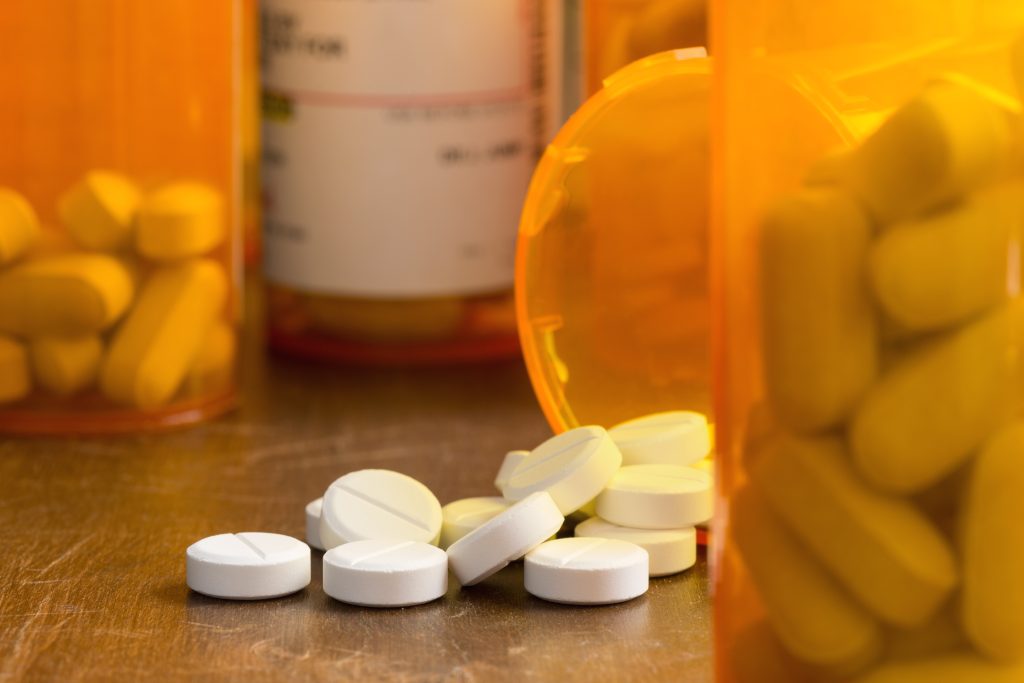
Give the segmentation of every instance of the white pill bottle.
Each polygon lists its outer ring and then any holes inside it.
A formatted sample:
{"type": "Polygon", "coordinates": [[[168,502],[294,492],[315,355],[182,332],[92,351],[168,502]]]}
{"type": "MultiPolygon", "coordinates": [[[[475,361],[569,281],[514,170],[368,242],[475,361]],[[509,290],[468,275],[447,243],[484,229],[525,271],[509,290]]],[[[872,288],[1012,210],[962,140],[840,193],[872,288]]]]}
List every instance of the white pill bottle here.
{"type": "Polygon", "coordinates": [[[265,272],[269,285],[269,342],[275,349],[320,359],[356,362],[421,363],[469,360],[514,354],[517,348],[511,302],[515,229],[532,166],[561,118],[563,85],[561,50],[565,16],[560,2],[545,0],[266,0],[262,4],[264,107],[265,272]]]}
{"type": "Polygon", "coordinates": [[[717,0],[712,3],[713,91],[711,231],[714,371],[719,494],[715,559],[717,681],[983,682],[1024,680],[1024,531],[1018,522],[1024,493],[1021,360],[1024,356],[1024,303],[1021,299],[1022,149],[1024,78],[1024,6],[1020,2],[935,0],[717,0]]]}

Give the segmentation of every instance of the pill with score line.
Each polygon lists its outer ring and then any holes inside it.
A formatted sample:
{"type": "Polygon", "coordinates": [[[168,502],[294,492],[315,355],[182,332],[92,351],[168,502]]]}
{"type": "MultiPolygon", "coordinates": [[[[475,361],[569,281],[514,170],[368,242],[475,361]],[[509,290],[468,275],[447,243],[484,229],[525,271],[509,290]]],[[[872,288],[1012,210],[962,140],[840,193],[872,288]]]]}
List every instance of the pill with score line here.
{"type": "Polygon", "coordinates": [[[371,539],[409,540],[437,544],[442,526],[441,506],[432,492],[420,482],[406,475],[388,470],[370,469],[349,473],[332,483],[324,495],[321,515],[320,538],[326,550],[348,542],[371,539]]]}
{"type": "Polygon", "coordinates": [[[212,535],[193,544],[186,550],[186,583],[192,590],[211,597],[239,600],[255,600],[279,597],[303,590],[311,581],[310,548],[304,543],[286,535],[258,532],[212,535]]]}

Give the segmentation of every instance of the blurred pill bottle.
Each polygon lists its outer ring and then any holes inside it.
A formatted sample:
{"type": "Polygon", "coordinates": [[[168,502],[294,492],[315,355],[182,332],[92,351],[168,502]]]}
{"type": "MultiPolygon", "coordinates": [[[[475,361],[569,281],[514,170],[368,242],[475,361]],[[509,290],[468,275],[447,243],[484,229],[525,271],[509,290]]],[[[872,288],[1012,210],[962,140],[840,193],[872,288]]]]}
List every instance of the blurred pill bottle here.
{"type": "Polygon", "coordinates": [[[261,94],[259,63],[259,36],[260,0],[242,0],[242,79],[240,95],[241,118],[242,181],[243,203],[242,225],[243,235],[243,251],[245,266],[256,271],[261,267],[260,258],[262,244],[260,162],[261,94]]]}
{"type": "Polygon", "coordinates": [[[583,67],[587,93],[594,93],[601,89],[603,80],[623,67],[642,58],[669,50],[707,44],[706,27],[706,0],[581,0],[583,4],[582,30],[584,50],[583,67]]]}
{"type": "Polygon", "coordinates": [[[568,121],[545,152],[532,179],[522,215],[516,261],[516,305],[523,355],[541,407],[555,433],[587,424],[611,425],[644,415],[676,410],[710,412],[708,272],[707,248],[710,63],[703,48],[666,52],[643,59],[615,73],[568,121]]]}
{"type": "Polygon", "coordinates": [[[1024,507],[1024,426],[1021,415],[1024,302],[1021,295],[1024,3],[1004,1],[922,0],[716,0],[712,6],[712,42],[716,46],[712,112],[712,296],[719,497],[714,576],[717,679],[720,683],[851,681],[859,683],[992,683],[1024,680],[1024,507]]]}
{"type": "Polygon", "coordinates": [[[214,416],[234,405],[236,333],[240,302],[240,186],[239,141],[240,2],[195,0],[6,0],[0,15],[0,41],[9,56],[0,66],[0,325],[0,432],[65,434],[123,432],[172,427],[214,416]]]}
{"type": "Polygon", "coordinates": [[[516,224],[529,177],[538,155],[560,121],[562,6],[552,0],[427,0],[420,2],[338,2],[331,0],[264,0],[262,10],[264,113],[263,183],[265,188],[264,255],[268,292],[269,344],[277,350],[318,359],[379,363],[428,363],[462,361],[514,355],[518,351],[511,291],[516,224]]]}

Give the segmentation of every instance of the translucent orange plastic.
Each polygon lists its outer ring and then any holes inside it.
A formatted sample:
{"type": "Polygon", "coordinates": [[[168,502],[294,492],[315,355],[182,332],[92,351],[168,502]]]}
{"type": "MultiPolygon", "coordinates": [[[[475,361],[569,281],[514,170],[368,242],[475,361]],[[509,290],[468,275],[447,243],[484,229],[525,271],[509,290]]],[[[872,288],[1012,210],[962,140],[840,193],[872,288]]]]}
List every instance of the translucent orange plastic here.
{"type": "Polygon", "coordinates": [[[586,0],[583,13],[584,27],[584,76],[588,94],[592,94],[600,90],[604,79],[632,62],[667,50],[706,45],[706,0],[586,0]]]}
{"type": "MultiPolygon", "coordinates": [[[[222,319],[232,328],[240,317],[241,205],[239,138],[240,0],[152,2],[143,0],[6,0],[0,15],[0,41],[7,57],[0,66],[0,185],[25,196],[39,218],[43,234],[30,251],[0,271],[53,253],[85,250],[74,245],[57,212],[58,200],[89,172],[97,169],[117,172],[137,184],[145,196],[163,184],[187,181],[204,184],[219,199],[225,236],[204,258],[217,262],[229,283],[222,319]]],[[[120,432],[179,426],[218,414],[234,405],[233,361],[227,374],[201,380],[186,377],[168,402],[145,409],[112,401],[92,385],[68,397],[54,395],[36,384],[26,397],[0,405],[0,432],[47,433],[87,433],[120,432]]],[[[129,243],[110,253],[132,274],[137,295],[161,265],[139,256],[129,243]]],[[[133,310],[134,300],[123,317],[100,333],[105,348],[133,310]]],[[[27,347],[34,340],[20,339],[27,347]]]]}
{"type": "Polygon", "coordinates": [[[1009,1],[925,0],[715,0],[712,4],[712,43],[715,47],[712,140],[712,302],[718,499],[714,559],[716,678],[719,683],[852,681],[858,683],[980,683],[1024,680],[1024,641],[1012,623],[1024,605],[1024,583],[995,578],[1024,562],[1024,533],[1002,521],[1024,496],[1024,448],[1018,434],[1021,411],[1020,242],[1024,221],[1021,49],[1024,39],[1024,4],[1009,1]],[[994,265],[973,271],[982,255],[994,265]]]}
{"type": "Polygon", "coordinates": [[[684,409],[709,412],[707,276],[708,61],[681,51],[660,54],[633,64],[606,80],[604,88],[581,107],[547,149],[532,179],[521,221],[516,264],[516,303],[522,347],[535,392],[546,417],[556,432],[586,424],[612,425],[634,417],[667,410],[684,409]]]}

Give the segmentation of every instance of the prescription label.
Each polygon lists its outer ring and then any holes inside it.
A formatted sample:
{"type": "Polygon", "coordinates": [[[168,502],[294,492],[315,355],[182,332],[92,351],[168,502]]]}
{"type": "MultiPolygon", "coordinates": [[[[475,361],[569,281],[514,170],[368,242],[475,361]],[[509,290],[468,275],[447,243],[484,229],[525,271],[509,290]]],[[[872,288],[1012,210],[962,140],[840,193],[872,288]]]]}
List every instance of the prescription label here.
{"type": "Polygon", "coordinates": [[[544,59],[549,42],[542,0],[267,0],[263,3],[265,244],[267,278],[278,284],[325,294],[394,298],[482,293],[511,287],[518,217],[532,169],[552,123],[544,101],[550,70],[544,59]]]}

